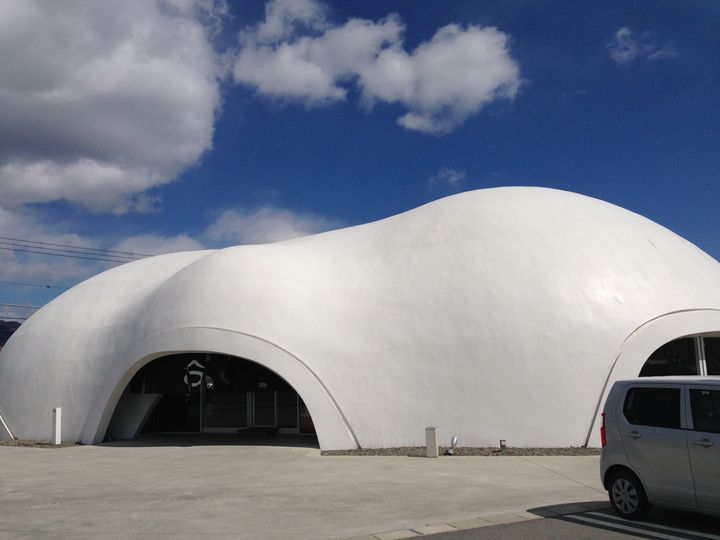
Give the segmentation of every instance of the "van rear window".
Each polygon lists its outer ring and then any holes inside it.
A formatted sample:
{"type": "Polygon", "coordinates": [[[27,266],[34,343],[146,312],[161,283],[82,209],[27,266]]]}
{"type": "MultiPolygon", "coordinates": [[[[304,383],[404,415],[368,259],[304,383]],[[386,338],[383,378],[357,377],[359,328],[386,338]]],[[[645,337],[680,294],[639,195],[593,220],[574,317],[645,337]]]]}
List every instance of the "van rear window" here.
{"type": "Polygon", "coordinates": [[[626,395],[623,411],[625,417],[631,424],[657,427],[681,429],[680,400],[680,388],[655,388],[645,387],[643,388],[631,388],[626,395]]]}

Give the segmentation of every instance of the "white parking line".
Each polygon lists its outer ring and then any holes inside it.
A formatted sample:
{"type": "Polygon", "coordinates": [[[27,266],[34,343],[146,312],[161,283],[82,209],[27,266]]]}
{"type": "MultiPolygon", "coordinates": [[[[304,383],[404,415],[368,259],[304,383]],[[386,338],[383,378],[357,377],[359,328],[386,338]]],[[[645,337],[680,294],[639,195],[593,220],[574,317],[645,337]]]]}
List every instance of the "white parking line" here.
{"type": "Polygon", "coordinates": [[[601,525],[607,528],[623,531],[638,533],[658,539],[663,540],[688,540],[684,537],[666,534],[636,527],[629,526],[611,522],[578,515],[567,515],[561,517],[564,519],[568,519],[572,521],[591,523],[597,525],[601,525]]]}
{"type": "MultiPolygon", "coordinates": [[[[635,522],[638,524],[646,525],[655,528],[684,534],[688,534],[699,537],[715,540],[720,540],[720,536],[711,534],[698,532],[686,529],[672,527],[668,526],[645,521],[646,522],[635,522]]],[[[618,516],[596,512],[588,512],[587,515],[598,516],[627,524],[628,521],[618,516]]]]}

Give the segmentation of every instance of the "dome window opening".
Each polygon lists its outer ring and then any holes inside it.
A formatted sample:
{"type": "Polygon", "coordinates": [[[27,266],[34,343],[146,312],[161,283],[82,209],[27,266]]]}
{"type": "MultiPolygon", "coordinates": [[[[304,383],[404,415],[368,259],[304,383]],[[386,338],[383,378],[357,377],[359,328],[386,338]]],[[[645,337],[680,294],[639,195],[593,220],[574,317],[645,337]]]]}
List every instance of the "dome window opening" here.
{"type": "Polygon", "coordinates": [[[720,375],[720,337],[708,336],[692,336],[673,340],[661,346],[647,359],[640,372],[639,377],[660,376],[676,376],[681,375],[695,376],[720,375]]]}

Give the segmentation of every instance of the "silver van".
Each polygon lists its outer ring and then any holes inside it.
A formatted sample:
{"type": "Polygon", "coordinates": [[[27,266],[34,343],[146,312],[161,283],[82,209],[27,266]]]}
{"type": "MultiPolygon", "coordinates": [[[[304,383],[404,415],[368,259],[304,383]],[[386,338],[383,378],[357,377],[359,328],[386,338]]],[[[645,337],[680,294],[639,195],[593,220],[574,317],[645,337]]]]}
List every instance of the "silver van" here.
{"type": "Polygon", "coordinates": [[[711,514],[720,515],[720,377],[696,377],[650,377],[616,382],[611,389],[605,405],[601,430],[602,449],[601,462],[601,480],[608,491],[611,504],[620,515],[630,519],[639,519],[651,505],[662,505],[711,514]]]}

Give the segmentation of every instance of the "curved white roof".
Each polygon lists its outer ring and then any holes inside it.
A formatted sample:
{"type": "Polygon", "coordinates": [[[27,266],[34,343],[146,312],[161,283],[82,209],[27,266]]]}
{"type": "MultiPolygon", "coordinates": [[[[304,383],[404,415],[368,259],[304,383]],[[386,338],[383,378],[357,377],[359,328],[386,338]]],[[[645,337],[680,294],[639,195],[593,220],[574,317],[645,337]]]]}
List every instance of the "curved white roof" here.
{"type": "Polygon", "coordinates": [[[238,355],[266,365],[288,380],[308,404],[323,448],[424,445],[424,427],[438,426],[442,440],[455,433],[466,446],[496,445],[499,438],[519,446],[566,446],[586,443],[605,384],[618,373],[636,375],[650,350],[683,334],[720,330],[720,264],[672,231],[636,214],[590,197],[550,189],[517,187],[465,192],[377,222],[279,243],[164,255],[119,266],[76,286],[43,308],[22,326],[0,354],[0,412],[17,438],[49,438],[51,408],[63,406],[66,439],[101,440],[120,391],[144,362],[168,352],[208,351],[238,355]],[[627,343],[642,330],[644,337],[635,339],[634,353],[617,364],[627,343]]]}

